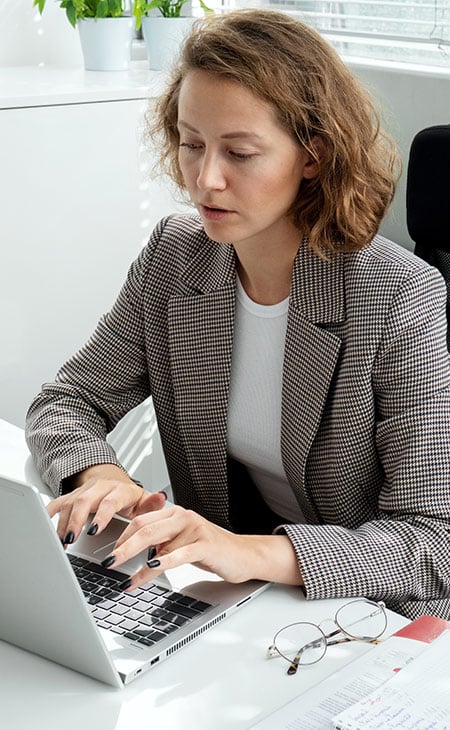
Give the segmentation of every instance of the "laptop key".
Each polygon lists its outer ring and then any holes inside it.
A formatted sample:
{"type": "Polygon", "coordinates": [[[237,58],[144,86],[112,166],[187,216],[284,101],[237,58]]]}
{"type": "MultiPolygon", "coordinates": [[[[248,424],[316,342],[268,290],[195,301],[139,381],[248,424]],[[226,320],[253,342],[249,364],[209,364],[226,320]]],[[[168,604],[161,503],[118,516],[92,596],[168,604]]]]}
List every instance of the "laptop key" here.
{"type": "Polygon", "coordinates": [[[133,605],[133,609],[140,611],[141,613],[145,613],[148,611],[149,605],[150,604],[144,603],[145,602],[139,600],[138,602],[133,605]]]}
{"type": "Polygon", "coordinates": [[[154,628],[155,630],[160,631],[167,635],[178,629],[179,627],[171,623],[165,621],[161,621],[155,625],[154,628]]]}
{"type": "Polygon", "coordinates": [[[165,609],[164,609],[158,607],[154,608],[150,608],[148,612],[151,615],[155,617],[161,618],[165,617],[166,613],[165,609]]]}
{"type": "Polygon", "coordinates": [[[96,605],[102,601],[102,597],[94,594],[85,594],[87,599],[88,604],[92,605],[96,605]]]}
{"type": "Polygon", "coordinates": [[[167,621],[174,624],[179,627],[185,624],[189,619],[188,617],[177,615],[174,613],[170,612],[166,612],[165,619],[167,621]]]}
{"type": "Polygon", "coordinates": [[[84,593],[89,592],[95,593],[97,587],[96,584],[89,581],[83,581],[82,589],[84,593]]]}
{"type": "Polygon", "coordinates": [[[105,587],[98,587],[96,591],[95,590],[95,595],[97,595],[101,597],[110,597],[111,593],[111,591],[109,588],[105,587]]]}
{"type": "Polygon", "coordinates": [[[207,603],[202,601],[198,601],[196,600],[190,607],[196,610],[197,611],[203,612],[212,607],[212,604],[207,603]]]}
{"type": "Polygon", "coordinates": [[[201,613],[191,608],[186,606],[180,605],[177,603],[172,605],[172,610],[179,614],[188,618],[193,618],[200,615],[201,613]]]}
{"type": "Polygon", "coordinates": [[[155,630],[151,632],[147,638],[148,638],[156,642],[165,638],[167,636],[163,633],[155,630]]]}
{"type": "Polygon", "coordinates": [[[102,609],[96,607],[92,609],[92,613],[96,621],[97,622],[98,622],[109,616],[108,612],[102,609]]]}
{"type": "Polygon", "coordinates": [[[137,621],[141,621],[142,617],[142,613],[141,612],[131,608],[132,609],[128,609],[128,614],[127,612],[126,617],[130,620],[137,621]]]}
{"type": "Polygon", "coordinates": [[[148,633],[150,632],[146,632],[141,634],[134,632],[125,632],[124,637],[142,644],[148,646],[155,644],[155,640],[149,638],[148,633]]]}
{"type": "Polygon", "coordinates": [[[150,592],[156,595],[162,595],[166,593],[169,593],[169,590],[156,585],[153,585],[149,590],[150,590],[150,592]]]}
{"type": "Polygon", "coordinates": [[[118,615],[126,615],[130,609],[126,606],[121,605],[123,604],[114,604],[111,609],[111,612],[118,615]]]}
{"type": "Polygon", "coordinates": [[[135,621],[132,621],[125,618],[125,620],[121,623],[121,627],[128,631],[132,631],[135,628],[137,628],[139,624],[135,621]]]}
{"type": "Polygon", "coordinates": [[[151,615],[142,615],[139,620],[140,620],[140,623],[145,625],[146,626],[151,626],[158,622],[160,619],[151,615]]]}
{"type": "Polygon", "coordinates": [[[155,644],[156,642],[153,640],[146,637],[138,637],[136,640],[140,643],[146,646],[151,646],[155,644]]]}
{"type": "MultiPolygon", "coordinates": [[[[106,610],[110,611],[115,604],[115,603],[108,599],[104,599],[100,596],[100,600],[97,605],[102,608],[106,610]]],[[[93,598],[98,598],[94,594],[93,598]]]]}
{"type": "Polygon", "coordinates": [[[186,596],[180,596],[176,598],[177,605],[181,605],[190,606],[196,602],[196,599],[190,597],[190,596],[184,595],[186,596]]]}

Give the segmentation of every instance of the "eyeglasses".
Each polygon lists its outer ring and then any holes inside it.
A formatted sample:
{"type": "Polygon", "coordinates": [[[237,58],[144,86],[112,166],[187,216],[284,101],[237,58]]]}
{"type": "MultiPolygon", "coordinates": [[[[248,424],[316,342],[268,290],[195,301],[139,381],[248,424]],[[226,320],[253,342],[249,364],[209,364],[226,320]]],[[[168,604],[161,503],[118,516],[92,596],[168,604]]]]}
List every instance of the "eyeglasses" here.
{"type": "Polygon", "coordinates": [[[288,625],[282,628],[275,634],[272,644],[268,647],[267,658],[281,657],[289,662],[288,675],[296,674],[299,665],[310,665],[322,660],[329,646],[352,641],[361,641],[375,643],[387,628],[387,619],[384,603],[371,601],[364,599],[356,599],[340,607],[333,619],[326,619],[333,622],[336,629],[326,634],[320,625],[308,622],[299,622],[288,625]],[[339,638],[333,639],[339,634],[344,634],[339,638]]]}

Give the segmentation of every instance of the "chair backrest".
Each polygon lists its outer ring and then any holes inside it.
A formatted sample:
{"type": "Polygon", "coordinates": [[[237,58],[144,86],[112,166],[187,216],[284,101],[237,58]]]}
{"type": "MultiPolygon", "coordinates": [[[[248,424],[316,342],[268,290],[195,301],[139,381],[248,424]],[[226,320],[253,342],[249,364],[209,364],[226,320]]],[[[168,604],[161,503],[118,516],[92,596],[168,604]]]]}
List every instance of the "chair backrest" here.
{"type": "MultiPolygon", "coordinates": [[[[447,318],[450,323],[450,124],[428,127],[417,133],[411,144],[407,173],[406,203],[408,232],[415,244],[414,253],[440,270],[447,284],[447,318]]],[[[447,331],[447,341],[450,351],[450,327],[447,331]]]]}

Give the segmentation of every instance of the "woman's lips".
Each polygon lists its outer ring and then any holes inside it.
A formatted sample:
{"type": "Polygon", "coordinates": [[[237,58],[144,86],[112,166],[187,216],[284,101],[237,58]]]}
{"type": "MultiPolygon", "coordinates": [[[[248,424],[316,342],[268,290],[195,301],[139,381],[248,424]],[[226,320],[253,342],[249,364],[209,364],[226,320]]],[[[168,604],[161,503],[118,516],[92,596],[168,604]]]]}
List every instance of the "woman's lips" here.
{"type": "Polygon", "coordinates": [[[221,220],[232,212],[232,211],[220,208],[211,207],[206,205],[200,205],[202,215],[205,219],[213,221],[217,221],[221,220]]]}

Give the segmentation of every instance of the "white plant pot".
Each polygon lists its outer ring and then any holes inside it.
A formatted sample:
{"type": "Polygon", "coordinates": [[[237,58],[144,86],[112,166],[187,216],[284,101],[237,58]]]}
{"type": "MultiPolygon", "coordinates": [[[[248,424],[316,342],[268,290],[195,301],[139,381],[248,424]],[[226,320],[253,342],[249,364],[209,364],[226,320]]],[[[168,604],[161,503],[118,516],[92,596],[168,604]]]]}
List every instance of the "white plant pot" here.
{"type": "Polygon", "coordinates": [[[118,18],[102,18],[98,19],[88,18],[78,21],[77,23],[84,60],[85,70],[104,71],[124,71],[130,69],[131,47],[135,20],[131,17],[120,17],[118,18]]]}
{"type": "Polygon", "coordinates": [[[165,18],[161,17],[144,16],[142,23],[143,34],[147,49],[149,65],[149,69],[160,70],[170,68],[178,58],[180,47],[184,39],[189,33],[195,18],[191,17],[165,18]]]}

